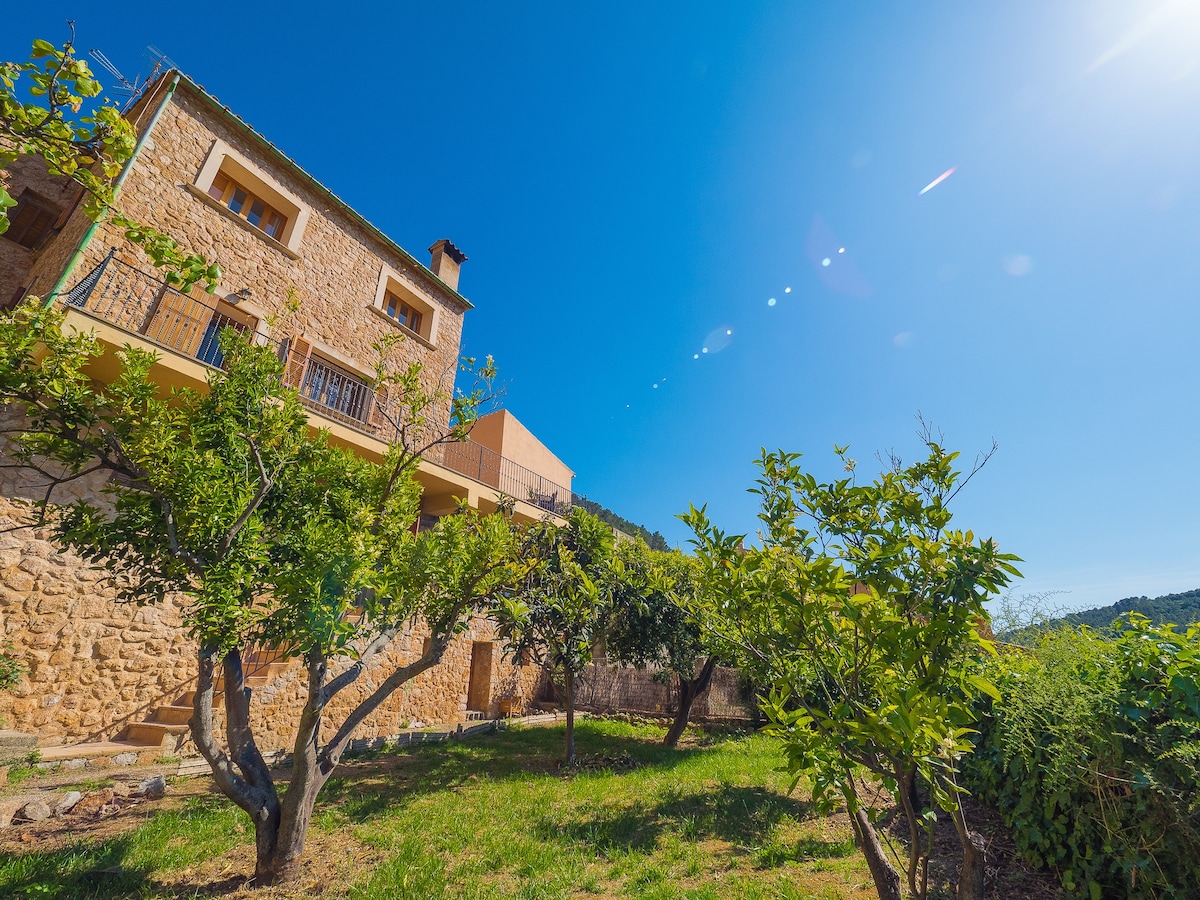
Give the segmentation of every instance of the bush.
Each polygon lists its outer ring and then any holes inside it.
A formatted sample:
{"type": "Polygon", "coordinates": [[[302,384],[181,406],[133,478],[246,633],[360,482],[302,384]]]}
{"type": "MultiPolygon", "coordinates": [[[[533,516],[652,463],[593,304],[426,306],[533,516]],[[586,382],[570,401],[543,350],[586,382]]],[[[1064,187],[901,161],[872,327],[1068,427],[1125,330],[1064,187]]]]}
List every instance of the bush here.
{"type": "Polygon", "coordinates": [[[1003,652],[993,663],[992,679],[1003,697],[982,712],[976,752],[964,758],[964,774],[972,791],[1001,810],[1020,849],[1031,861],[1058,869],[1069,894],[1094,898],[1193,897],[1200,873],[1200,627],[1194,626],[1181,635],[1169,625],[1154,627],[1145,616],[1130,614],[1117,621],[1111,635],[1065,628],[1046,634],[1033,650],[1003,652]]]}
{"type": "Polygon", "coordinates": [[[8,690],[15,686],[28,669],[16,658],[14,648],[11,640],[0,641],[0,690],[8,690]]]}

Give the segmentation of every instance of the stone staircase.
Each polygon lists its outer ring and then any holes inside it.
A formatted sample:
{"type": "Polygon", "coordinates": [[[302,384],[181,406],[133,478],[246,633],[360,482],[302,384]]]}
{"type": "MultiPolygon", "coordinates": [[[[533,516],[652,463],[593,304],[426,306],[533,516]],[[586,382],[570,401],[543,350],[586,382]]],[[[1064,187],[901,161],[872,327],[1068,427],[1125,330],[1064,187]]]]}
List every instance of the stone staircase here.
{"type": "MultiPolygon", "coordinates": [[[[131,754],[140,762],[149,762],[158,757],[174,754],[188,737],[190,720],[193,714],[194,689],[189,689],[167,704],[154,707],[143,721],[129,724],[111,740],[40,748],[40,755],[43,765],[81,759],[119,758],[128,759],[131,754]]],[[[264,688],[288,668],[291,662],[275,650],[252,649],[243,659],[246,686],[254,690],[264,688]]],[[[217,698],[224,691],[224,678],[219,674],[215,685],[217,698]]]]}

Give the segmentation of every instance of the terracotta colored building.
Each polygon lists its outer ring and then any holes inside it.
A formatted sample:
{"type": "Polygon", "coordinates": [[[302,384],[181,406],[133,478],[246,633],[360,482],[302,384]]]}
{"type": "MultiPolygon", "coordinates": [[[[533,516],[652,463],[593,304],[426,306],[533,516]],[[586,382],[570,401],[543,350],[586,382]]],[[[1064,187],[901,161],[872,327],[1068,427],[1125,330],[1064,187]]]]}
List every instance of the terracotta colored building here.
{"type": "MultiPolygon", "coordinates": [[[[196,288],[185,294],[163,282],[112,223],[93,224],[83,213],[71,182],[47,176],[38,159],[23,157],[0,175],[19,204],[10,211],[11,228],[0,239],[0,303],[13,304],[29,293],[62,305],[68,326],[96,332],[106,351],[91,370],[102,381],[116,372],[114,350],[128,343],[153,349],[159,357],[152,374],[162,386],[201,386],[222,361],[216,335],[229,326],[279,349],[288,381],[299,389],[313,427],[326,429],[334,442],[379,460],[396,434],[396,410],[372,387],[373,343],[398,335],[391,365],[421,361],[428,388],[441,387],[448,397],[433,419],[445,428],[468,300],[457,290],[465,255],[447,239],[432,244],[427,265],[411,256],[185,75],[171,71],[150,84],[126,114],[142,137],[118,195],[124,213],[174,236],[182,246],[219,261],[225,273],[215,295],[196,288]]],[[[116,603],[104,577],[51,545],[47,533],[24,530],[0,535],[0,633],[12,640],[31,670],[17,691],[0,697],[0,713],[8,727],[38,733],[44,745],[119,740],[172,748],[186,731],[194,656],[174,605],[136,610],[116,603]]],[[[504,496],[513,498],[518,522],[561,515],[570,507],[572,473],[506,410],[482,418],[469,442],[438,446],[422,460],[417,477],[423,487],[422,524],[453,510],[459,497],[484,512],[494,511],[504,496]]],[[[359,729],[363,738],[393,734],[414,720],[442,723],[495,714],[528,701],[540,675],[503,657],[489,622],[479,619],[452,645],[443,663],[418,678],[359,729]]],[[[289,709],[298,709],[304,693],[299,665],[264,661],[257,677],[255,707],[265,734],[285,739],[289,709]]],[[[11,499],[40,496],[30,472],[0,471],[0,529],[28,514],[11,499]]],[[[419,653],[424,635],[418,631],[399,640],[380,668],[419,653]]],[[[99,490],[94,483],[72,485],[73,495],[99,490]]]]}

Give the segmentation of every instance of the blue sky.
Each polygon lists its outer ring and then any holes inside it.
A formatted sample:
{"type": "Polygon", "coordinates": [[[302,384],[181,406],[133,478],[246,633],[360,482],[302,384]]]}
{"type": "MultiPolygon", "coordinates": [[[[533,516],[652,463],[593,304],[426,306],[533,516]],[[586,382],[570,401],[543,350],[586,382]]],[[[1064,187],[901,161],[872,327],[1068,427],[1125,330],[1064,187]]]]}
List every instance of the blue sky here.
{"type": "Polygon", "coordinates": [[[837,477],[832,445],[848,443],[867,477],[880,450],[918,456],[916,414],[923,413],[968,460],[996,440],[1000,450],[960,498],[955,520],[1025,558],[1017,595],[1061,591],[1051,603],[1078,608],[1200,586],[1196,345],[1200,322],[1200,4],[1162,0],[1021,0],[992,4],[916,3],[472,3],[291,6],[260,12],[255,4],[177,6],[24,4],[5,13],[2,58],[23,58],[34,36],[60,41],[73,17],[80,49],[101,48],[127,75],[150,70],[144,47],[152,44],[420,259],[434,239],[449,237],[469,255],[459,287],[477,306],[466,318],[464,351],[498,358],[510,409],[577,473],[575,489],[683,545],[688,535],[674,515],[702,502],[726,530],[754,532],[753,462],[762,447],[801,451],[818,476],[837,477]],[[953,174],[921,196],[919,190],[953,167],[953,174]]]}

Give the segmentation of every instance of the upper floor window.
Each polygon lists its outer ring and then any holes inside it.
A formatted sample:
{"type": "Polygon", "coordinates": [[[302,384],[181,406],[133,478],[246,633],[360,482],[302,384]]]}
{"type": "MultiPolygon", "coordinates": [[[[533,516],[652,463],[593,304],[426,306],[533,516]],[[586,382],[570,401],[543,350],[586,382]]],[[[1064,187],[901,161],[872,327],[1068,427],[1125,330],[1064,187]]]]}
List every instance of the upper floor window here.
{"type": "Polygon", "coordinates": [[[51,232],[61,214],[50,202],[27,189],[19,197],[16,204],[9,212],[9,226],[2,236],[30,250],[36,250],[51,232]]]}
{"type": "Polygon", "coordinates": [[[222,205],[271,237],[278,238],[283,232],[287,223],[286,217],[224,172],[218,172],[207,190],[208,195],[222,205]]]}
{"type": "Polygon", "coordinates": [[[413,332],[421,335],[422,313],[394,293],[388,291],[385,296],[384,310],[390,317],[396,320],[413,332]]]}
{"type": "Polygon", "coordinates": [[[440,320],[440,313],[437,306],[419,293],[396,271],[384,265],[381,269],[373,305],[375,311],[396,325],[401,326],[406,334],[419,339],[429,346],[437,346],[440,320]]]}
{"type": "Polygon", "coordinates": [[[278,177],[235,150],[232,146],[218,139],[213,144],[194,182],[185,186],[189,191],[265,238],[286,254],[297,259],[300,245],[311,211],[296,194],[287,189],[278,177]]]}

